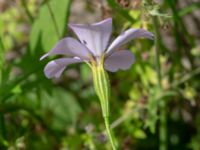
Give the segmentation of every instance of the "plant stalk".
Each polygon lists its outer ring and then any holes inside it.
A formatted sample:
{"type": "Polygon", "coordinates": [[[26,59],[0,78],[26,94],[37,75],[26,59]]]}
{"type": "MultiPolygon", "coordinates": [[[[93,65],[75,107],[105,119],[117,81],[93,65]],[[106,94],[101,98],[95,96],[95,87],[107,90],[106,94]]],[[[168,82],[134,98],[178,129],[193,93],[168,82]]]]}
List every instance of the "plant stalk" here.
{"type": "Polygon", "coordinates": [[[107,73],[104,68],[103,65],[103,58],[100,63],[101,64],[92,64],[93,79],[94,83],[94,87],[98,97],[99,97],[100,102],[102,110],[104,121],[108,137],[111,144],[113,150],[115,150],[117,149],[114,136],[112,132],[110,127],[109,116],[109,107],[110,89],[110,84],[109,79],[107,73]]]}
{"type": "MultiPolygon", "coordinates": [[[[159,150],[167,150],[167,116],[166,107],[166,103],[164,99],[159,99],[158,105],[160,112],[159,116],[160,120],[159,131],[159,150]]],[[[158,90],[159,88],[162,92],[162,86],[161,82],[162,78],[160,64],[160,50],[159,52],[160,44],[160,40],[161,38],[159,32],[159,24],[157,19],[158,18],[154,16],[152,19],[154,27],[155,33],[155,54],[156,58],[155,61],[156,65],[156,69],[158,80],[158,90]]]]}
{"type": "MultiPolygon", "coordinates": [[[[5,53],[4,45],[3,44],[1,36],[0,39],[0,87],[3,82],[3,67],[5,63],[4,61],[5,61],[4,57],[5,53]]],[[[0,134],[1,132],[0,137],[0,144],[3,143],[1,140],[6,140],[7,138],[7,133],[5,120],[4,113],[3,115],[0,111],[0,134]]],[[[0,104],[4,102],[0,101],[0,104]]]]}
{"type": "Polygon", "coordinates": [[[34,18],[31,13],[29,9],[28,10],[27,1],[25,0],[21,0],[22,5],[24,10],[27,15],[27,16],[31,23],[33,23],[34,19],[34,18]]]}
{"type": "Polygon", "coordinates": [[[112,149],[115,150],[116,150],[116,145],[115,147],[116,143],[115,145],[115,139],[111,130],[109,121],[109,117],[104,117],[105,124],[108,137],[109,137],[110,142],[112,146],[112,149]]]}

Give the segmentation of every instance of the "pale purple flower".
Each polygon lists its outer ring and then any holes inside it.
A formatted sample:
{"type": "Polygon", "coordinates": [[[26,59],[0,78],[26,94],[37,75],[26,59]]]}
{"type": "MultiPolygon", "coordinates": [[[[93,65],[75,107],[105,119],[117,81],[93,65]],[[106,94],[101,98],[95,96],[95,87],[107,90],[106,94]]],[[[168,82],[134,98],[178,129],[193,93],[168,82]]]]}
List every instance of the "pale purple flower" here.
{"type": "Polygon", "coordinates": [[[54,77],[59,78],[62,73],[68,65],[83,62],[92,63],[90,62],[95,61],[97,65],[100,63],[100,59],[104,58],[104,68],[109,71],[114,72],[118,71],[119,69],[124,70],[129,69],[132,64],[133,64],[134,60],[134,56],[131,51],[127,50],[119,50],[118,51],[119,47],[133,39],[142,37],[145,38],[153,39],[153,34],[143,29],[136,29],[132,28],[127,30],[121,34],[108,46],[109,41],[112,30],[112,19],[108,18],[100,22],[89,25],[90,24],[69,24],[69,27],[72,29],[79,39],[79,40],[69,37],[67,37],[59,41],[52,50],[41,57],[41,60],[51,55],[64,55],[65,57],[57,59],[51,61],[45,66],[44,70],[46,77],[50,78],[54,77]]]}

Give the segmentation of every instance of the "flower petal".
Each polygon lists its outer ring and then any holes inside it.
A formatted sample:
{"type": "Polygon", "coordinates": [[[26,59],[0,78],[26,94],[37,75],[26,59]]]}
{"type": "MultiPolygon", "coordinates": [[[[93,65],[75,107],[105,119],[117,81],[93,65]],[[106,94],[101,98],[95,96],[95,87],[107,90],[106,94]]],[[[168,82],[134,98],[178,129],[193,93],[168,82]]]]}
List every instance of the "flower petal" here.
{"type": "Polygon", "coordinates": [[[124,32],[117,37],[111,44],[108,48],[107,52],[105,53],[109,53],[114,50],[118,48],[122,45],[128,42],[133,39],[138,38],[145,37],[143,38],[148,38],[153,40],[154,39],[154,35],[150,32],[147,31],[143,29],[135,29],[131,28],[133,29],[129,29],[124,32]]]}
{"type": "Polygon", "coordinates": [[[128,50],[119,50],[121,51],[116,51],[114,52],[109,56],[105,59],[104,65],[105,69],[109,71],[114,72],[118,71],[119,69],[124,70],[126,70],[130,68],[133,63],[135,59],[135,58],[132,52],[128,50]]]}
{"type": "Polygon", "coordinates": [[[72,64],[82,62],[82,60],[81,59],[71,58],[61,58],[59,59],[54,60],[50,61],[46,66],[45,65],[44,72],[47,78],[51,78],[54,77],[59,78],[62,73],[69,64],[72,64]]]}
{"type": "Polygon", "coordinates": [[[105,50],[108,44],[112,30],[112,21],[111,17],[100,22],[89,25],[79,24],[69,24],[69,26],[75,33],[83,44],[85,44],[95,56],[101,56],[102,54],[105,50]]]}
{"type": "Polygon", "coordinates": [[[89,60],[89,58],[90,52],[86,46],[82,44],[77,40],[73,38],[68,37],[66,38],[65,38],[59,41],[52,50],[41,57],[40,60],[42,60],[47,57],[51,55],[55,55],[56,54],[61,55],[74,56],[74,57],[76,56],[84,60],[89,60]]]}

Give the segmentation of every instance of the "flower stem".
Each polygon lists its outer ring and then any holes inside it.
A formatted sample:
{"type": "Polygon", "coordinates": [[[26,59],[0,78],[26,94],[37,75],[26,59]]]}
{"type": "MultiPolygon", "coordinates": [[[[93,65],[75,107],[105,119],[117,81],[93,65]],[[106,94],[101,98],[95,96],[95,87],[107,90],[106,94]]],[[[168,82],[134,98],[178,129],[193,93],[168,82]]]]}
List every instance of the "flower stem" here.
{"type": "Polygon", "coordinates": [[[109,137],[110,142],[112,146],[112,149],[115,150],[116,150],[115,138],[114,137],[111,130],[109,121],[109,117],[104,117],[105,124],[108,137],[109,137]]]}
{"type": "Polygon", "coordinates": [[[109,139],[113,150],[114,150],[118,149],[116,147],[114,135],[112,133],[109,122],[109,107],[110,89],[110,84],[109,79],[107,73],[104,69],[103,64],[103,62],[101,62],[101,63],[97,65],[98,64],[93,64],[92,66],[93,78],[95,91],[97,94],[97,95],[99,98],[102,110],[103,118],[104,116],[104,121],[107,133],[109,139]]]}

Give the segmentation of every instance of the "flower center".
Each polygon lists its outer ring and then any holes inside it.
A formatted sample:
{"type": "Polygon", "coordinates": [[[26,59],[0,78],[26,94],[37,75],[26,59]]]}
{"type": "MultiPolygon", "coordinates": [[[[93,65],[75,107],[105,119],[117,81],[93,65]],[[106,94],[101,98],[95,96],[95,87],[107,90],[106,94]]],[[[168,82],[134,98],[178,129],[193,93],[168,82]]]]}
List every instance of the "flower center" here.
{"type": "Polygon", "coordinates": [[[91,65],[97,67],[98,66],[102,66],[103,68],[104,64],[104,55],[100,56],[94,56],[96,57],[92,56],[90,57],[90,61],[91,65]]]}

